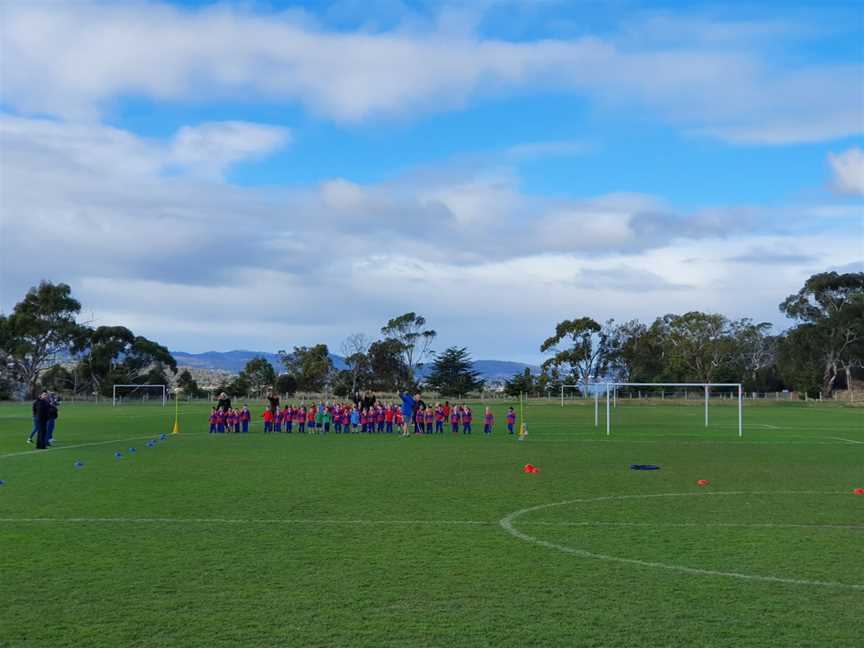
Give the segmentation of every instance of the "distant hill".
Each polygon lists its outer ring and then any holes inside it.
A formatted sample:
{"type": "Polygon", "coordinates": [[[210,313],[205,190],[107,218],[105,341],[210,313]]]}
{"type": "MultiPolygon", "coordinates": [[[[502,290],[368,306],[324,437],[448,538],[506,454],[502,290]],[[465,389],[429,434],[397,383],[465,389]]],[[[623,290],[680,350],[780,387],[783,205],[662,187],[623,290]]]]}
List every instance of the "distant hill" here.
{"type": "MultiPolygon", "coordinates": [[[[281,368],[278,354],[256,351],[238,350],[224,352],[212,351],[194,354],[176,350],[171,352],[179,365],[203,369],[209,369],[229,371],[233,373],[239,373],[252,358],[263,357],[269,361],[278,372],[281,368]]],[[[500,381],[528,368],[535,372],[539,372],[539,367],[518,362],[495,360],[476,360],[473,368],[487,381],[500,381]]],[[[331,353],[331,358],[336,369],[345,369],[346,365],[343,357],[331,353]]],[[[421,370],[421,375],[425,375],[426,371],[421,370]]]]}

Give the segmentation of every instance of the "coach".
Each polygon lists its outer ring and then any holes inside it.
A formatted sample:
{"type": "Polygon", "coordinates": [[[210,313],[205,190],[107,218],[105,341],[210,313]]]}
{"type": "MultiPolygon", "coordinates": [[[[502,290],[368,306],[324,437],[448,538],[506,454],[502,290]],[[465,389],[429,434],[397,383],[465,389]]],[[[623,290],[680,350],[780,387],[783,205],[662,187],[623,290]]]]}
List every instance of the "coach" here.
{"type": "Polygon", "coordinates": [[[231,400],[225,392],[222,392],[218,398],[217,408],[222,411],[226,412],[231,409],[231,400]]]}
{"type": "Polygon", "coordinates": [[[37,432],[37,449],[47,449],[48,445],[48,422],[51,417],[51,407],[48,401],[48,393],[43,391],[33,404],[33,409],[34,421],[37,432]]]}
{"type": "Polygon", "coordinates": [[[276,415],[279,410],[280,400],[279,396],[271,389],[268,393],[267,399],[269,403],[269,409],[274,416],[276,415]]]}

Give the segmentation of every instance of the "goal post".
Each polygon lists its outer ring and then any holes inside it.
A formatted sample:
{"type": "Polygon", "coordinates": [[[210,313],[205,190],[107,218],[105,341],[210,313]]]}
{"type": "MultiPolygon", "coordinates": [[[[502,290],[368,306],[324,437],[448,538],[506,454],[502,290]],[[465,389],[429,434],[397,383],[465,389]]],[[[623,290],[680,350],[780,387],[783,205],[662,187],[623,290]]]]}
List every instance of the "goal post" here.
{"type": "Polygon", "coordinates": [[[132,384],[114,384],[112,390],[112,406],[115,407],[123,403],[124,399],[128,400],[134,397],[138,397],[142,401],[156,400],[161,403],[162,408],[167,405],[167,390],[166,385],[162,385],[148,384],[144,385],[132,384]],[[152,394],[153,398],[149,398],[152,394]]]}
{"type": "MultiPolygon", "coordinates": [[[[637,388],[660,389],[668,388],[689,390],[696,388],[704,393],[704,428],[709,427],[709,401],[712,388],[735,388],[734,394],[737,398],[737,425],[739,438],[743,436],[743,389],[741,383],[697,383],[607,382],[605,386],[606,436],[611,435],[612,421],[612,409],[617,408],[620,388],[628,389],[637,388]]],[[[599,427],[599,405],[595,394],[595,427],[599,427]]],[[[661,394],[661,400],[665,400],[665,389],[661,394]]]]}
{"type": "Polygon", "coordinates": [[[565,395],[566,390],[575,390],[581,394],[582,392],[582,386],[575,384],[562,384],[560,387],[560,401],[561,407],[564,407],[565,395]]]}

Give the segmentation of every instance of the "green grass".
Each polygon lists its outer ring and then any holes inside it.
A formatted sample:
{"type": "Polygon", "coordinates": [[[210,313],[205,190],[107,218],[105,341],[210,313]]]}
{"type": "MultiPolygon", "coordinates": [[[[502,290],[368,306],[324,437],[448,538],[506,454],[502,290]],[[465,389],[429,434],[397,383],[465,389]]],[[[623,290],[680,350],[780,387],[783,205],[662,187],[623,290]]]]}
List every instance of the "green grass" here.
{"type": "Polygon", "coordinates": [[[864,410],[827,405],[746,403],[744,440],[737,439],[736,410],[728,402],[711,408],[711,426],[705,430],[699,404],[620,403],[613,413],[613,436],[594,428],[592,404],[533,404],[528,411],[531,435],[523,444],[503,433],[504,404],[495,405],[498,423],[495,436],[398,438],[385,436],[207,435],[205,405],[184,408],[182,434],[148,449],[144,442],[170,430],[172,411],[154,406],[111,407],[68,404],[62,408],[56,450],[28,453],[29,405],[0,405],[0,585],[0,646],[208,647],[261,646],[475,647],[622,646],[861,646],[864,635],[864,498],[850,493],[864,484],[864,410]],[[673,567],[859,586],[855,588],[735,578],[590,557],[579,551],[673,567]],[[572,500],[584,501],[527,512],[513,522],[517,530],[547,544],[516,538],[499,525],[499,520],[520,509],[572,500]],[[657,463],[660,472],[631,472],[630,463],[657,463]],[[526,461],[542,468],[537,476],[519,472],[526,461]],[[706,490],[694,484],[700,477],[712,482],[706,490]],[[681,496],[620,498],[656,494],[681,496]]]}

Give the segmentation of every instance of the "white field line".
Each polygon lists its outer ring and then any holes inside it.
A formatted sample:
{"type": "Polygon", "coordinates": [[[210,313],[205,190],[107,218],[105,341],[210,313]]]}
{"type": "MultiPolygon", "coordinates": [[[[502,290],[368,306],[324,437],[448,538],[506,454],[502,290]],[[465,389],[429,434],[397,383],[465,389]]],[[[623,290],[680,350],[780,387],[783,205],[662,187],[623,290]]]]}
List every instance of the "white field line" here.
{"type": "MultiPolygon", "coordinates": [[[[38,454],[45,454],[62,450],[72,449],[85,447],[123,443],[130,441],[148,439],[158,439],[162,432],[154,435],[130,437],[119,439],[68,445],[60,445],[41,450],[36,449],[16,452],[0,455],[0,459],[19,456],[24,456],[38,454]]],[[[187,433],[180,435],[186,437],[199,433],[187,433]]]]}
{"type": "Polygon", "coordinates": [[[798,529],[843,529],[864,530],[864,524],[807,524],[785,523],[701,523],[697,522],[687,523],[665,523],[610,521],[581,521],[573,522],[538,521],[534,522],[523,522],[522,526],[578,527],[608,527],[683,528],[756,528],[779,529],[789,528],[798,529]]]}
{"type": "MultiPolygon", "coordinates": [[[[664,437],[656,439],[631,439],[613,436],[607,437],[605,435],[594,438],[545,438],[552,436],[566,437],[566,434],[542,434],[533,436],[529,434],[526,443],[546,442],[551,443],[597,443],[664,444],[673,443],[677,445],[733,445],[737,446],[746,445],[827,445],[832,446],[845,445],[845,443],[832,441],[805,441],[783,440],[765,440],[761,441],[733,439],[725,440],[706,439],[699,441],[678,437],[664,437]]],[[[694,439],[691,435],[689,439],[694,439]]]]}
{"type": "Polygon", "coordinates": [[[829,437],[829,438],[848,443],[853,444],[859,444],[864,445],[864,441],[860,441],[842,438],[836,437],[829,437]]]}
{"type": "Polygon", "coordinates": [[[73,518],[56,518],[41,517],[37,518],[0,518],[0,523],[67,523],[170,524],[216,524],[237,525],[250,524],[273,525],[353,525],[366,526],[389,525],[426,525],[435,526],[460,525],[493,526],[496,522],[464,520],[398,520],[340,519],[274,519],[252,518],[246,519],[224,518],[130,518],[126,517],[108,518],[83,517],[73,518]]]}
{"type": "Polygon", "coordinates": [[[547,541],[525,533],[514,527],[515,520],[528,513],[565,505],[629,499],[698,496],[707,496],[809,494],[840,495],[846,493],[810,491],[790,491],[760,492],[730,491],[728,492],[693,493],[675,493],[640,495],[612,496],[570,500],[520,509],[511,513],[499,520],[499,525],[508,533],[518,539],[540,546],[580,557],[643,567],[648,567],[700,576],[716,576],[761,582],[823,587],[864,591],[864,585],[826,581],[799,579],[694,568],[668,563],[626,558],[592,552],[547,541]]]}
{"type": "MultiPolygon", "coordinates": [[[[306,519],[298,518],[278,519],[256,518],[167,518],[163,517],[141,518],[119,517],[78,517],[62,518],[40,517],[28,517],[24,518],[0,518],[0,523],[37,523],[152,524],[208,524],[241,525],[247,524],[268,525],[348,525],[367,526],[390,525],[427,525],[432,526],[443,525],[493,526],[499,523],[492,521],[460,520],[415,520],[327,519],[306,519]]],[[[589,527],[708,528],[713,527],[782,529],[786,528],[803,529],[841,529],[864,530],[864,525],[828,524],[762,523],[667,523],[600,521],[580,521],[576,522],[556,521],[532,521],[523,523],[522,526],[567,527],[589,527]]]]}

